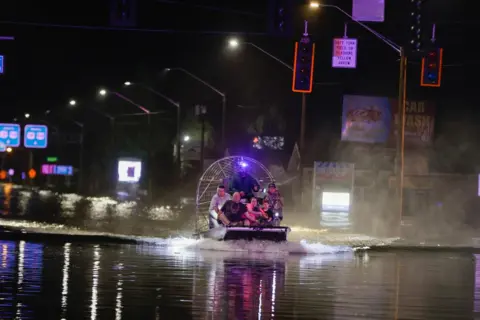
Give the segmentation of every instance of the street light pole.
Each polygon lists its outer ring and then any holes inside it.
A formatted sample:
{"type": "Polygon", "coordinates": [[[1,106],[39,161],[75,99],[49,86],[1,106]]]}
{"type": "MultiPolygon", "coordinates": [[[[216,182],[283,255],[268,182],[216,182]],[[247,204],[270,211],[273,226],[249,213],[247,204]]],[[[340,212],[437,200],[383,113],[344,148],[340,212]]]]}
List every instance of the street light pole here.
{"type": "MultiPolygon", "coordinates": [[[[123,100],[135,106],[145,113],[147,115],[148,119],[148,126],[149,136],[150,138],[151,131],[151,123],[150,119],[151,111],[143,106],[137,103],[123,95],[115,91],[108,91],[104,89],[103,89],[99,91],[100,95],[104,96],[108,93],[114,94],[114,95],[123,100]]],[[[148,143],[147,152],[147,164],[149,171],[153,167],[151,162],[151,145],[152,147],[151,139],[149,139],[148,143]]],[[[148,195],[151,201],[152,197],[152,176],[150,173],[148,176],[148,195]]]]}
{"type": "Polygon", "coordinates": [[[127,82],[123,83],[127,86],[133,85],[132,84],[140,86],[149,91],[155,95],[167,101],[171,104],[176,107],[176,126],[177,130],[176,137],[176,160],[178,168],[178,174],[180,174],[181,166],[181,156],[180,152],[181,146],[181,107],[180,103],[175,101],[167,96],[155,90],[151,87],[140,83],[132,83],[127,81],[127,82]]]}
{"type": "Polygon", "coordinates": [[[84,144],[84,124],[80,122],[76,121],[73,122],[79,127],[81,131],[80,138],[80,144],[79,159],[79,163],[78,184],[78,192],[80,195],[83,188],[83,177],[84,169],[83,164],[84,144]]]}
{"type": "MultiPolygon", "coordinates": [[[[305,146],[306,117],[306,94],[302,93],[301,111],[300,132],[299,146],[301,158],[299,179],[300,177],[300,190],[302,190],[302,196],[303,194],[303,158],[305,146]]],[[[242,43],[250,46],[261,52],[276,61],[290,70],[293,71],[293,67],[267,51],[255,44],[250,42],[242,42],[242,43]]],[[[236,47],[239,43],[235,40],[230,40],[230,46],[236,47]]],[[[317,84],[324,84],[322,83],[314,83],[317,84]]]]}
{"type": "Polygon", "coordinates": [[[192,73],[183,68],[177,68],[167,68],[164,70],[171,71],[176,70],[182,72],[206,86],[216,93],[222,97],[222,113],[221,136],[221,142],[222,152],[225,152],[226,146],[226,133],[225,135],[226,127],[226,120],[227,104],[226,93],[223,92],[218,89],[206,81],[204,80],[192,73]]]}
{"type": "Polygon", "coordinates": [[[401,228],[401,223],[403,215],[403,191],[404,169],[404,138],[406,102],[406,87],[407,59],[404,48],[396,44],[392,41],[363,23],[353,18],[353,16],[346,12],[346,11],[335,5],[321,4],[317,2],[311,4],[311,8],[326,7],[330,7],[336,9],[371,33],[399,54],[400,58],[400,64],[398,90],[398,105],[397,130],[396,153],[395,169],[396,181],[396,192],[398,201],[399,223],[399,228],[401,228]]]}

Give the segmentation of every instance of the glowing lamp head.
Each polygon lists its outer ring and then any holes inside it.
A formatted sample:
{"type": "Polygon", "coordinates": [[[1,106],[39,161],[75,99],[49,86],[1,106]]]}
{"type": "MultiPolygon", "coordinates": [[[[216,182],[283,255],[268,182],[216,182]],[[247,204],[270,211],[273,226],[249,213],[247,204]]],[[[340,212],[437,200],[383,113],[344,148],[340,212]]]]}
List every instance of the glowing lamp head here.
{"type": "Polygon", "coordinates": [[[244,169],[248,167],[248,164],[246,162],[242,161],[239,163],[240,167],[244,169]]]}
{"type": "Polygon", "coordinates": [[[230,39],[228,43],[230,48],[237,48],[239,45],[239,41],[236,39],[230,39]]]}

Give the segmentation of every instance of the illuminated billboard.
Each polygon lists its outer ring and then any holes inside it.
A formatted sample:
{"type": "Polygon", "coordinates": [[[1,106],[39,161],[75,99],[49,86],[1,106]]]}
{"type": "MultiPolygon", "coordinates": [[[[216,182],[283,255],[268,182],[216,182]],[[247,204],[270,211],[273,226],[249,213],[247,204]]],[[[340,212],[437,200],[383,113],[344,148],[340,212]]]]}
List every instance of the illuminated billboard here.
{"type": "Polygon", "coordinates": [[[118,159],[118,182],[138,183],[141,177],[142,169],[142,164],[141,160],[137,159],[118,159]]]}

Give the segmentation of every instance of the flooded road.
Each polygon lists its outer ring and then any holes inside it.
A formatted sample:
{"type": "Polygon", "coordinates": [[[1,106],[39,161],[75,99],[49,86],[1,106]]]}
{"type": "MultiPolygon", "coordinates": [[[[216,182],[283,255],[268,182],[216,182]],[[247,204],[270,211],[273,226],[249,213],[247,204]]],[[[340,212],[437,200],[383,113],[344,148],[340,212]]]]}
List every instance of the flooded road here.
{"type": "Polygon", "coordinates": [[[262,252],[250,253],[238,250],[240,244],[219,247],[211,244],[208,250],[189,249],[185,240],[159,242],[155,245],[94,245],[67,243],[60,245],[0,240],[0,319],[252,319],[474,319],[480,309],[480,263],[473,255],[446,253],[370,253],[355,254],[343,247],[317,246],[317,254],[300,255],[288,254],[282,245],[272,244],[262,252]]]}

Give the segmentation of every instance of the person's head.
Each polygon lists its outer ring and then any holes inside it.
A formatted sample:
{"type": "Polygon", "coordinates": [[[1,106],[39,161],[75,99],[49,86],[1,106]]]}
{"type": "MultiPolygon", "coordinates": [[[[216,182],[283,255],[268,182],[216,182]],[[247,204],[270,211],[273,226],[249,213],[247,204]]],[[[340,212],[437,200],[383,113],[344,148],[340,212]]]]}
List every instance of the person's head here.
{"type": "Polygon", "coordinates": [[[219,185],[217,189],[217,194],[220,198],[221,197],[225,196],[225,186],[223,185],[219,185]]]}
{"type": "Polygon", "coordinates": [[[253,197],[254,198],[251,198],[250,202],[253,207],[256,207],[258,204],[257,198],[253,197]]]}
{"type": "Polygon", "coordinates": [[[233,192],[232,199],[233,201],[237,203],[240,202],[241,198],[241,196],[239,192],[235,192],[234,194],[233,192]]]}
{"type": "Polygon", "coordinates": [[[276,187],[275,183],[270,183],[268,187],[268,191],[271,193],[275,192],[277,190],[276,187]]]}
{"type": "Polygon", "coordinates": [[[269,210],[269,205],[268,201],[264,200],[263,203],[263,209],[265,210],[269,210]]]}

